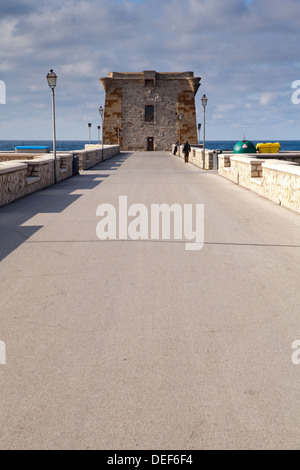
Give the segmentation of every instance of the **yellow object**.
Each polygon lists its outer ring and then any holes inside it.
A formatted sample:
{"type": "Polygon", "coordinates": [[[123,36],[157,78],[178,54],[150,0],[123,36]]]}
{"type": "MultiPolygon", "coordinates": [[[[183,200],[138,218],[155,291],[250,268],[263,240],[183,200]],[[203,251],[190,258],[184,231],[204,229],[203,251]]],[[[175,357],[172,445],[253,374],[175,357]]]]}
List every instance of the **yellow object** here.
{"type": "Polygon", "coordinates": [[[256,146],[256,150],[260,153],[278,153],[281,147],[279,142],[275,142],[277,143],[258,143],[256,146]]]}

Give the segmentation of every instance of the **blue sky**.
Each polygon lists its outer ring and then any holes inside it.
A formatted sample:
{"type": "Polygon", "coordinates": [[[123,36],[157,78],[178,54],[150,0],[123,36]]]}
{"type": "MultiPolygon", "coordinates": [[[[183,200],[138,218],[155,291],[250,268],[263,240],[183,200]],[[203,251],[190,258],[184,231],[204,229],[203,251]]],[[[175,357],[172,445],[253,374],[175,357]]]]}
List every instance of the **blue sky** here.
{"type": "Polygon", "coordinates": [[[96,126],[100,124],[99,106],[104,104],[104,92],[98,79],[111,71],[134,72],[152,69],[162,72],[192,71],[201,78],[201,86],[196,97],[198,123],[202,121],[201,96],[205,93],[209,99],[206,114],[206,136],[208,140],[228,139],[240,140],[245,132],[247,138],[255,140],[265,139],[270,140],[299,139],[300,105],[292,104],[292,83],[300,78],[299,39],[300,23],[300,4],[299,0],[179,0],[51,0],[2,0],[0,7],[1,40],[0,49],[0,79],[6,83],[6,104],[0,104],[0,139],[52,139],[51,96],[45,77],[49,69],[53,68],[59,77],[56,92],[57,122],[57,139],[88,139],[87,122],[93,123],[93,139],[97,138],[96,126]]]}

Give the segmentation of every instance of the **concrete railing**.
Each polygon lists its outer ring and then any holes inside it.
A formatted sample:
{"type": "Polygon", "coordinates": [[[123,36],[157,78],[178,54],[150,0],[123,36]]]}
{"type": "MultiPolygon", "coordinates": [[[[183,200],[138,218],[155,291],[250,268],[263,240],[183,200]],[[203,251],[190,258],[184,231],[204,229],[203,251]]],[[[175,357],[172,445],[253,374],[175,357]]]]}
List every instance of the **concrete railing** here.
{"type": "MultiPolygon", "coordinates": [[[[203,150],[200,148],[195,147],[191,146],[191,150],[189,156],[189,162],[203,169],[203,150]]],[[[205,149],[205,162],[204,169],[209,170],[213,169],[213,154],[214,154],[213,150],[207,149],[205,149]]],[[[178,156],[184,159],[183,149],[183,145],[181,145],[177,150],[176,156],[178,156]]],[[[173,154],[175,146],[176,145],[172,145],[172,154],[173,154]]]]}
{"type": "MultiPolygon", "coordinates": [[[[46,187],[54,183],[54,159],[53,154],[48,154],[27,158],[27,155],[23,155],[19,154],[18,160],[6,161],[0,163],[0,207],[17,199],[46,187]]],[[[91,150],[81,150],[61,153],[57,153],[56,172],[57,183],[73,175],[73,158],[76,154],[79,158],[79,168],[85,170],[121,152],[119,146],[105,146],[102,153],[102,148],[98,148],[91,150]]]]}
{"type": "Polygon", "coordinates": [[[262,196],[267,198],[278,204],[300,213],[300,165],[296,162],[289,162],[275,159],[269,160],[264,160],[253,155],[245,156],[219,154],[218,158],[219,162],[219,175],[231,180],[231,181],[255,192],[262,196]]]}

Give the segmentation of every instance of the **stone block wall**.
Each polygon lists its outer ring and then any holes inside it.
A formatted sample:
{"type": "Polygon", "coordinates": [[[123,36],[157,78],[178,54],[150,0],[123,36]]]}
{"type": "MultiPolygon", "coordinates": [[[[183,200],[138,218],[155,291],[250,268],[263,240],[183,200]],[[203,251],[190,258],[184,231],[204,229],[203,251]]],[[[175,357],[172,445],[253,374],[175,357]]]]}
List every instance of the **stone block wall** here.
{"type": "MultiPolygon", "coordinates": [[[[35,159],[1,163],[0,166],[0,206],[10,203],[14,200],[53,184],[54,180],[54,161],[53,157],[39,157],[35,159]]],[[[72,175],[72,155],[57,155],[57,163],[56,174],[58,182],[64,180],[72,175]]]]}
{"type": "Polygon", "coordinates": [[[231,180],[235,183],[255,192],[260,195],[269,199],[278,204],[300,213],[300,166],[296,163],[273,159],[274,160],[263,160],[259,159],[254,156],[243,156],[225,155],[221,154],[218,156],[219,162],[219,175],[231,180]]]}
{"type": "MultiPolygon", "coordinates": [[[[50,185],[53,184],[54,176],[54,159],[52,158],[43,157],[39,159],[34,160],[27,164],[27,175],[24,194],[25,195],[32,193],[50,185]]],[[[68,156],[69,161],[68,170],[61,172],[61,160],[59,156],[57,156],[57,160],[56,175],[58,182],[72,175],[72,160],[71,156],[68,156]]]]}
{"type": "Polygon", "coordinates": [[[15,163],[10,163],[9,169],[5,164],[0,164],[0,206],[7,204],[18,198],[23,196],[26,194],[25,190],[27,175],[27,165],[17,162],[15,163]]]}
{"type": "MultiPolygon", "coordinates": [[[[48,155],[15,161],[0,162],[0,207],[17,199],[46,187],[54,183],[54,160],[53,155],[48,155]]],[[[102,157],[102,148],[99,146],[90,150],[84,150],[61,153],[57,153],[56,168],[56,175],[57,183],[72,176],[73,172],[73,156],[78,154],[82,169],[89,168],[115,155],[119,154],[119,146],[104,147],[102,157]]]]}
{"type": "MultiPolygon", "coordinates": [[[[118,141],[117,128],[121,128],[122,108],[122,87],[113,83],[109,91],[106,95],[105,102],[105,119],[103,129],[103,142],[113,145],[118,145],[118,141]]],[[[122,132],[120,138],[120,144],[122,148],[122,132]]]]}
{"type": "Polygon", "coordinates": [[[69,153],[79,156],[79,170],[86,170],[107,159],[120,153],[120,146],[116,145],[109,146],[103,145],[103,156],[102,153],[102,145],[96,144],[85,144],[85,150],[75,150],[69,153]]]}
{"type": "Polygon", "coordinates": [[[276,203],[300,213],[300,166],[291,165],[285,162],[283,164],[281,161],[279,165],[273,162],[266,162],[262,165],[263,175],[264,196],[276,203]]]}
{"type": "MultiPolygon", "coordinates": [[[[186,90],[179,91],[178,95],[177,112],[178,116],[181,113],[183,117],[181,122],[180,129],[180,142],[185,142],[183,141],[188,140],[190,144],[198,144],[197,127],[195,126],[196,120],[196,112],[194,95],[193,91],[189,89],[184,89],[186,90]]],[[[177,133],[177,138],[174,142],[177,140],[179,141],[179,127],[177,133]]]]}
{"type": "Polygon", "coordinates": [[[116,155],[118,155],[120,152],[120,147],[116,145],[117,146],[106,146],[104,147],[103,156],[103,161],[105,161],[116,155]]]}

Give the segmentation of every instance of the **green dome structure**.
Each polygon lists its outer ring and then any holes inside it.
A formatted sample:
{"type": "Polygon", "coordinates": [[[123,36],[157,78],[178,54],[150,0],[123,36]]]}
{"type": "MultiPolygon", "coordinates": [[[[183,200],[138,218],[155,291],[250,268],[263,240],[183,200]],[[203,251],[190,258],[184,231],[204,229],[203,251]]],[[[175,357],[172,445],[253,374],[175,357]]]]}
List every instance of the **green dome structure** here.
{"type": "Polygon", "coordinates": [[[240,141],[234,146],[233,153],[236,154],[251,154],[256,153],[256,148],[254,144],[251,141],[245,140],[241,141],[240,141]]]}

